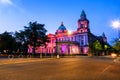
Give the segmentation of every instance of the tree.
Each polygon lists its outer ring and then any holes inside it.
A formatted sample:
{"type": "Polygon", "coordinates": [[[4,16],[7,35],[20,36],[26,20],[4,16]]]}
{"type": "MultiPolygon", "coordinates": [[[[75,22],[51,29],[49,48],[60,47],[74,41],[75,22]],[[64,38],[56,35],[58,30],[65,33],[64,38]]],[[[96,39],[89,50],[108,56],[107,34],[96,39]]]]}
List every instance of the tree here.
{"type": "Polygon", "coordinates": [[[97,40],[94,42],[93,43],[92,48],[94,53],[99,55],[99,54],[103,49],[102,48],[102,44],[97,40]]]}
{"type": "Polygon", "coordinates": [[[16,43],[15,38],[13,37],[11,33],[7,32],[3,32],[5,33],[0,34],[0,51],[3,53],[13,53],[14,50],[15,52],[16,47],[15,49],[16,43]]]}
{"type": "Polygon", "coordinates": [[[120,53],[120,39],[115,39],[114,42],[113,47],[116,51],[120,53]]]}
{"type": "Polygon", "coordinates": [[[102,46],[98,40],[93,43],[95,51],[96,50],[102,50],[102,46]]]}
{"type": "Polygon", "coordinates": [[[25,31],[16,32],[18,31],[15,32],[15,37],[17,44],[18,51],[24,54],[27,54],[28,46],[28,42],[27,37],[25,33],[25,31]]]}
{"type": "Polygon", "coordinates": [[[29,22],[29,25],[24,27],[25,29],[24,33],[25,32],[26,39],[27,39],[29,44],[32,46],[33,46],[33,54],[37,53],[35,51],[36,47],[41,46],[43,46],[47,44],[45,43],[49,41],[49,40],[46,34],[47,30],[44,28],[44,24],[40,24],[36,22],[29,22]]]}
{"type": "Polygon", "coordinates": [[[99,55],[103,49],[103,44],[97,40],[89,44],[89,52],[94,54],[95,55],[99,55]]]}

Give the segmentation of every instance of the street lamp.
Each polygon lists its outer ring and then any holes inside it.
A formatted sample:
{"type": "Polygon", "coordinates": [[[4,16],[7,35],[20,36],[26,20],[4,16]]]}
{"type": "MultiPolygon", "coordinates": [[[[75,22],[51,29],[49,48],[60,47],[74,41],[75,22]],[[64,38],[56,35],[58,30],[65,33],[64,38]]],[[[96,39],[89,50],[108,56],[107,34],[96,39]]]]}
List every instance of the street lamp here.
{"type": "Polygon", "coordinates": [[[118,40],[120,40],[120,20],[118,19],[119,20],[114,20],[111,22],[111,26],[116,29],[118,30],[118,40]]]}

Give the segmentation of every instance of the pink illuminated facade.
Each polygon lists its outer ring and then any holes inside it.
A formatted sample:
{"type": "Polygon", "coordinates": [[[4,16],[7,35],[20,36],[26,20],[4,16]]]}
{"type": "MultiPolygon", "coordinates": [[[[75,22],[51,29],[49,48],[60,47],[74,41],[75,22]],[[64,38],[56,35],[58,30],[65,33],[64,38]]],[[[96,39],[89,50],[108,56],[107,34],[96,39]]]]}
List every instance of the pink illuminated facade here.
{"type": "MultiPolygon", "coordinates": [[[[50,37],[50,42],[48,43],[46,43],[46,48],[45,46],[41,46],[37,48],[36,49],[36,53],[41,53],[54,54],[58,53],[62,55],[66,55],[67,53],[67,55],[76,54],[83,54],[87,55],[88,53],[88,49],[89,39],[88,41],[89,37],[88,39],[89,34],[92,34],[91,37],[91,39],[95,39],[96,38],[90,31],[89,26],[89,20],[88,20],[84,11],[83,10],[80,16],[80,19],[78,21],[78,28],[77,26],[76,31],[70,32],[67,30],[63,23],[63,21],[61,24],[57,30],[56,30],[55,34],[48,34],[49,39],[50,37]]],[[[28,51],[30,53],[32,53],[32,48],[30,45],[28,51]]],[[[106,36],[105,39],[107,40],[106,36]]]]}

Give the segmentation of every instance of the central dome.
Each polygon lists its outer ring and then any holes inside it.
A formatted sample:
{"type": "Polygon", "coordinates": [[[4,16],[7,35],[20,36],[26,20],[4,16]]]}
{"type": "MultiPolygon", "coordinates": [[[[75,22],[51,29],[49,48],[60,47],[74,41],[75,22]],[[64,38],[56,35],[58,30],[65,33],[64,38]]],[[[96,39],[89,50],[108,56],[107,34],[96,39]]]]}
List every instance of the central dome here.
{"type": "Polygon", "coordinates": [[[63,23],[62,21],[61,26],[59,26],[58,30],[64,31],[65,29],[66,31],[66,28],[63,23]]]}

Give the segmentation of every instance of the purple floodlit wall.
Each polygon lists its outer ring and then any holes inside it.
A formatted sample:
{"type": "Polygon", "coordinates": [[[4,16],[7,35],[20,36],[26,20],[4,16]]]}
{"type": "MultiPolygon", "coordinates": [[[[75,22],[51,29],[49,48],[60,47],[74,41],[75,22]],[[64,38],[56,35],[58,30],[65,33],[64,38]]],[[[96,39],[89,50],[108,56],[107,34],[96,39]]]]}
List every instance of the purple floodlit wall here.
{"type": "Polygon", "coordinates": [[[68,52],[68,48],[66,44],[62,44],[61,47],[61,53],[64,54],[68,52]]]}
{"type": "MultiPolygon", "coordinates": [[[[78,46],[73,44],[62,44],[58,45],[59,47],[58,48],[58,52],[61,54],[80,54],[80,51],[78,46]]],[[[45,47],[37,47],[35,51],[36,51],[36,54],[44,53],[53,54],[56,52],[56,47],[48,47],[48,45],[45,49],[45,47]]],[[[33,47],[29,46],[28,51],[29,55],[31,53],[33,53],[33,47]]],[[[88,49],[87,46],[84,50],[85,54],[88,50],[86,49],[88,49]]]]}

